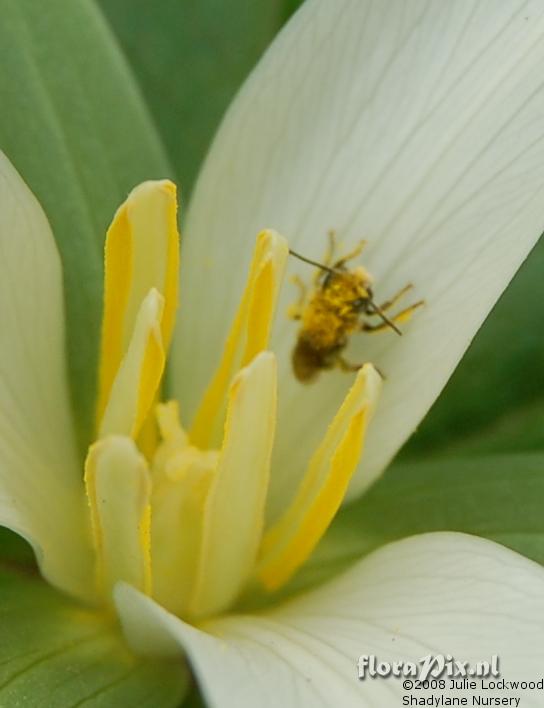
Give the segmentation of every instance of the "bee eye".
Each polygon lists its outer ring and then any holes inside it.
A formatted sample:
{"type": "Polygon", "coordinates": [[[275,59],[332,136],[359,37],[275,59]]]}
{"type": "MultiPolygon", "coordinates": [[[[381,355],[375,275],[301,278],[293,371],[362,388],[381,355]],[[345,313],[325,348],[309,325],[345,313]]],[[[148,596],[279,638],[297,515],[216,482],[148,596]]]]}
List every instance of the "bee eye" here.
{"type": "Polygon", "coordinates": [[[358,311],[364,310],[368,302],[368,298],[357,298],[350,303],[353,310],[358,311]]]}

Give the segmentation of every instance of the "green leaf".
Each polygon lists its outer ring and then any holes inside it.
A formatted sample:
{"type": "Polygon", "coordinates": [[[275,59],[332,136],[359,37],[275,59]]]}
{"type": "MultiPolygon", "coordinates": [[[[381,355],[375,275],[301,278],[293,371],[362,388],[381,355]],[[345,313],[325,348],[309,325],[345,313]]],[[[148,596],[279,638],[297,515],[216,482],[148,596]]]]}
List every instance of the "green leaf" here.
{"type": "Polygon", "coordinates": [[[434,450],[441,452],[466,449],[466,453],[476,449],[488,451],[544,449],[544,427],[532,415],[540,409],[540,421],[544,413],[544,388],[541,384],[544,358],[544,339],[542,335],[542,323],[544,319],[544,299],[542,295],[542,282],[544,270],[544,240],[540,240],[483,326],[446,388],[417,432],[402,453],[404,459],[434,450]],[[525,422],[530,426],[530,430],[525,429],[525,422]]]}
{"type": "Polygon", "coordinates": [[[118,708],[122,706],[137,706],[141,708],[176,708],[187,690],[188,672],[181,662],[161,662],[137,657],[128,649],[111,617],[73,604],[50,588],[38,576],[19,574],[0,568],[0,607],[1,619],[0,660],[0,707],[11,708],[73,708],[83,705],[87,708],[118,708]]]}
{"type": "Polygon", "coordinates": [[[184,701],[181,708],[207,708],[207,705],[198,685],[195,683],[187,696],[184,701]]]}
{"type": "Polygon", "coordinates": [[[196,3],[185,0],[164,0],[157,4],[145,0],[99,0],[134,69],[185,192],[190,190],[203,157],[222,116],[236,91],[286,19],[301,4],[301,0],[229,0],[200,0],[196,3]]]}
{"type": "Polygon", "coordinates": [[[416,534],[437,531],[458,531],[481,536],[500,543],[544,565],[544,518],[542,502],[544,498],[544,454],[531,454],[460,459],[439,458],[427,462],[395,465],[360,499],[340,511],[323,540],[312,557],[281,593],[282,598],[323,582],[345,569],[354,561],[386,543],[416,534]]]}
{"type": "Polygon", "coordinates": [[[37,568],[34,553],[30,545],[20,536],[11,530],[4,527],[0,527],[0,549],[1,563],[5,565],[12,564],[28,572],[34,572],[37,568]]]}
{"type": "Polygon", "coordinates": [[[96,361],[99,342],[102,301],[102,247],[105,231],[116,209],[132,187],[144,179],[166,176],[171,173],[161,145],[129,70],[102,16],[89,0],[48,0],[47,7],[34,0],[0,0],[1,20],[0,27],[0,104],[0,145],[41,202],[52,225],[63,260],[65,277],[70,370],[74,405],[79,423],[79,434],[83,447],[88,440],[95,394],[96,361]]]}
{"type": "Polygon", "coordinates": [[[471,456],[476,454],[533,452],[542,451],[544,447],[544,400],[539,398],[535,401],[516,407],[512,411],[508,409],[488,425],[463,437],[455,438],[443,447],[449,455],[471,456]]]}

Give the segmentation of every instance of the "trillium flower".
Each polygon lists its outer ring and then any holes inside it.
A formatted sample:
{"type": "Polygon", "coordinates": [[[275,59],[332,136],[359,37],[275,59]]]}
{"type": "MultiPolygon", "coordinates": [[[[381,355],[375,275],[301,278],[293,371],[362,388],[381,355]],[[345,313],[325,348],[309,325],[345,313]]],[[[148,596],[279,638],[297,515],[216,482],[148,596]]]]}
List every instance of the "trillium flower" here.
{"type": "MultiPolygon", "coordinates": [[[[94,441],[81,465],[76,451],[66,381],[62,273],[52,233],[42,209],[6,157],[0,162],[0,307],[3,341],[0,351],[0,521],[32,542],[45,579],[74,598],[118,613],[128,641],[137,653],[188,657],[212,706],[398,705],[403,685],[394,681],[356,682],[357,657],[362,653],[412,661],[429,652],[452,654],[471,662],[502,654],[508,673],[534,678],[540,663],[543,572],[539,566],[491,542],[459,534],[429,534],[391,544],[359,562],[342,577],[287,602],[272,599],[313,552],[341,504],[373,482],[429,409],[479,326],[542,231],[544,104],[541,69],[544,54],[544,9],[534,4],[487,2],[380,4],[357,0],[310,0],[272,46],[230,109],[204,167],[187,220],[181,274],[181,309],[177,314],[179,265],[175,186],[166,180],[138,185],[115,215],[106,239],[104,310],[94,441]],[[393,333],[352,338],[349,360],[366,363],[356,375],[328,371],[311,387],[298,383],[291,372],[290,354],[296,332],[283,313],[290,294],[281,289],[289,246],[318,260],[328,228],[334,228],[349,248],[363,236],[369,241],[364,260],[384,300],[410,281],[427,304],[398,337],[393,333]],[[271,593],[267,608],[245,613],[242,598],[271,593]],[[169,391],[161,385],[171,340],[169,391]]],[[[303,263],[291,267],[307,278],[303,263]]]]}

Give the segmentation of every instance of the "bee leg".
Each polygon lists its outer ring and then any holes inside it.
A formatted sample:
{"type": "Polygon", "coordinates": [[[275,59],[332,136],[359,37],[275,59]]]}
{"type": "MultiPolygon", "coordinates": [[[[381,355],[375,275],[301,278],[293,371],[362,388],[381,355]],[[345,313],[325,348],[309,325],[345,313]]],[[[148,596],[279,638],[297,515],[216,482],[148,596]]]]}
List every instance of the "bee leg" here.
{"type": "MultiPolygon", "coordinates": [[[[390,318],[394,324],[406,322],[410,319],[414,312],[419,308],[425,305],[425,301],[422,300],[415,303],[401,311],[394,316],[390,318]]],[[[370,324],[364,321],[361,326],[361,330],[368,333],[378,333],[390,329],[390,325],[385,322],[381,322],[375,325],[370,324]]]]}
{"type": "MultiPolygon", "coordinates": [[[[328,244],[322,263],[327,268],[331,268],[337,244],[336,230],[331,229],[327,232],[328,244]]],[[[323,277],[323,269],[317,269],[314,275],[313,282],[314,286],[319,286],[323,277]]]]}
{"type": "MultiPolygon", "coordinates": [[[[359,371],[364,365],[364,363],[358,364],[353,364],[345,360],[343,356],[339,355],[337,358],[337,364],[340,369],[345,372],[351,372],[351,373],[359,371]]],[[[385,380],[385,376],[379,368],[373,365],[376,370],[382,379],[385,380]]]]}
{"type": "Polygon", "coordinates": [[[342,268],[347,262],[356,258],[360,255],[367,244],[366,240],[362,239],[353,250],[349,252],[333,264],[333,268],[342,268]]]}
{"type": "Polygon", "coordinates": [[[328,244],[327,251],[326,251],[323,262],[327,266],[331,266],[332,264],[337,245],[337,235],[335,229],[331,229],[327,232],[328,244]]]}
{"type": "Polygon", "coordinates": [[[289,306],[287,313],[287,315],[290,319],[297,320],[301,319],[306,299],[307,292],[307,288],[305,284],[299,276],[295,275],[291,277],[291,282],[299,289],[299,295],[297,301],[289,306]]]}
{"type": "MultiPolygon", "coordinates": [[[[415,287],[410,283],[405,286],[389,299],[379,305],[379,308],[384,312],[388,311],[392,307],[400,301],[404,296],[407,293],[415,287]]],[[[367,313],[367,314],[372,316],[377,315],[376,311],[367,313]]]]}
{"type": "Polygon", "coordinates": [[[341,370],[345,372],[357,372],[362,368],[363,364],[353,364],[347,361],[342,355],[338,355],[336,359],[336,363],[338,367],[341,370]]]}

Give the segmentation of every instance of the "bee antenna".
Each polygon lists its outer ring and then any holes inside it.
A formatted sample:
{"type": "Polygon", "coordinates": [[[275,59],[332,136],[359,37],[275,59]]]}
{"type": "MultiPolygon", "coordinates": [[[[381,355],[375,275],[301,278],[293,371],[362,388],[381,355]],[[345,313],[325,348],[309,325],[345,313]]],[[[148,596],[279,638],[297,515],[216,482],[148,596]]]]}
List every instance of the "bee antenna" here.
{"type": "Polygon", "coordinates": [[[369,303],[372,307],[374,311],[383,321],[387,325],[400,336],[402,336],[401,330],[395,325],[393,321],[388,318],[385,314],[382,309],[371,300],[369,300],[369,303]]]}
{"type": "Polygon", "coordinates": [[[304,256],[298,253],[291,249],[289,249],[289,254],[297,258],[302,261],[320,269],[331,274],[335,274],[339,272],[337,270],[319,263],[304,256]]]}

